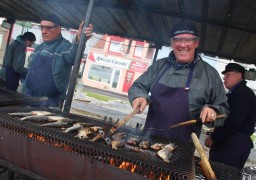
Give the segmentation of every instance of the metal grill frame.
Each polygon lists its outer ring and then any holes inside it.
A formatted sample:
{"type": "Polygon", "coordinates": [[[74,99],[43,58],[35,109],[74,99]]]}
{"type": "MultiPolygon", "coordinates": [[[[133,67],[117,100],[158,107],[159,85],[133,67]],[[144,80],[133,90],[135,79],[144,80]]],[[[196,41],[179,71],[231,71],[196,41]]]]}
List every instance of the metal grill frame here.
{"type": "MultiPolygon", "coordinates": [[[[193,149],[186,147],[179,147],[178,149],[170,159],[171,163],[166,163],[158,157],[151,157],[144,153],[143,154],[126,151],[122,149],[118,150],[113,150],[106,145],[102,143],[95,142],[93,143],[89,141],[85,140],[80,140],[68,134],[58,132],[58,131],[43,127],[39,127],[29,122],[22,122],[6,114],[8,113],[20,111],[21,112],[28,112],[34,110],[40,110],[49,111],[68,118],[73,119],[80,121],[92,123],[100,125],[107,125],[93,118],[60,111],[54,109],[46,108],[17,107],[10,107],[0,108],[0,127],[10,130],[10,133],[13,133],[17,136],[22,136],[28,140],[38,144],[42,144],[47,147],[49,147],[60,150],[66,153],[72,154],[81,158],[87,157],[92,161],[96,160],[97,161],[109,165],[109,158],[115,158],[118,164],[124,161],[139,166],[142,170],[135,173],[143,176],[147,173],[153,171],[159,177],[162,173],[166,175],[170,175],[174,179],[193,179],[194,175],[193,162],[193,149]],[[47,142],[41,142],[35,139],[28,138],[28,133],[32,133],[36,136],[39,136],[47,139],[47,142]],[[51,145],[56,143],[72,147],[71,151],[64,150],[63,146],[58,147],[54,147],[51,145]],[[178,155],[178,158],[174,156],[178,155]],[[183,156],[183,158],[179,157],[179,156],[183,156]]],[[[130,133],[134,130],[122,127],[121,131],[126,131],[130,133]]],[[[136,131],[138,135],[139,133],[136,131]]]]}

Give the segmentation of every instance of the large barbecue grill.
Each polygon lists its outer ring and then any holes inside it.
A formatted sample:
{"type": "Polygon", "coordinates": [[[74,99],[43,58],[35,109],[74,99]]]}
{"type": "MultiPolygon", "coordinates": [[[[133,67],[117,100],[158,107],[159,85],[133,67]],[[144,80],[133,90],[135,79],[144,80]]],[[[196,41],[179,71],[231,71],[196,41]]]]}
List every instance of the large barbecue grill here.
{"type": "Polygon", "coordinates": [[[48,99],[44,97],[34,97],[26,96],[17,92],[11,91],[1,86],[0,87],[0,107],[5,106],[15,105],[19,105],[24,104],[22,105],[28,104],[32,102],[41,101],[48,99]]]}
{"type": "MultiPolygon", "coordinates": [[[[38,123],[22,121],[15,117],[8,115],[8,113],[17,112],[29,112],[35,110],[39,110],[52,112],[58,115],[64,116],[77,122],[89,123],[100,126],[107,127],[113,125],[106,122],[104,123],[95,118],[77,115],[48,108],[36,108],[12,106],[14,107],[0,107],[0,159],[29,172],[33,172],[41,177],[48,179],[112,179],[116,178],[129,179],[142,179],[146,178],[155,179],[204,179],[202,172],[199,167],[197,159],[194,158],[194,148],[191,143],[188,145],[177,142],[178,148],[174,151],[169,163],[165,162],[157,156],[155,151],[151,150],[141,150],[137,151],[131,146],[114,150],[102,141],[90,142],[89,139],[81,140],[75,137],[75,133],[63,133],[61,129],[57,128],[52,128],[40,127],[38,123]]],[[[218,179],[239,179],[241,173],[237,170],[217,163],[211,163],[218,179]]],[[[169,143],[168,140],[156,137],[145,137],[145,133],[139,130],[125,127],[118,130],[124,132],[131,136],[136,136],[149,139],[152,143],[156,142],[161,143],[169,143]]]]}

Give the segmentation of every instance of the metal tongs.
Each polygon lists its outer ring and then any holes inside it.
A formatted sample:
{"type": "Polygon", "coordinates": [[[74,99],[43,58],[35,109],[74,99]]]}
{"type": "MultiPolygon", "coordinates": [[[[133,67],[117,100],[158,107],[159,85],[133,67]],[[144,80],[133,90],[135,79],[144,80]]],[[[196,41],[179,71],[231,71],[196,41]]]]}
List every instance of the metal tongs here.
{"type": "MultiPolygon", "coordinates": [[[[190,124],[194,124],[199,122],[203,122],[200,120],[190,120],[185,122],[184,122],[169,126],[171,127],[169,128],[176,128],[182,126],[189,125],[190,124]]],[[[222,115],[218,115],[217,114],[216,119],[221,118],[223,118],[227,116],[224,114],[220,114],[222,115]]]]}
{"type": "Polygon", "coordinates": [[[135,109],[137,110],[134,110],[129,114],[117,123],[111,128],[110,129],[110,130],[106,132],[103,130],[99,130],[98,133],[99,133],[96,137],[91,140],[93,142],[101,138],[103,138],[105,142],[106,142],[109,146],[111,142],[110,138],[111,134],[112,134],[127,122],[136,115],[139,111],[139,109],[135,109]]]}

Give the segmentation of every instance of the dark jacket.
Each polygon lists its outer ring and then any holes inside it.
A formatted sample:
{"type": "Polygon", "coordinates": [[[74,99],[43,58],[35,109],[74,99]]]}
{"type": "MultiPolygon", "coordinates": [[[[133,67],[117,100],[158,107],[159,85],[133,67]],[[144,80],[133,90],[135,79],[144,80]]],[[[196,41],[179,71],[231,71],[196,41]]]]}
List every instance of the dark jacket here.
{"type": "Polygon", "coordinates": [[[238,84],[228,96],[228,102],[230,106],[230,113],[223,126],[216,129],[214,131],[211,135],[211,137],[215,145],[220,143],[224,141],[228,138],[238,133],[247,134],[245,135],[251,136],[254,132],[254,128],[256,120],[256,97],[254,93],[250,88],[246,86],[246,81],[243,81],[238,84]]]}
{"type": "Polygon", "coordinates": [[[25,77],[27,73],[27,69],[25,68],[24,68],[26,52],[26,47],[25,40],[20,37],[22,36],[18,36],[16,40],[11,44],[8,47],[5,53],[4,59],[3,62],[3,66],[0,73],[0,78],[4,81],[6,81],[6,67],[10,67],[13,68],[14,71],[20,75],[20,76],[25,77]]]}
{"type": "Polygon", "coordinates": [[[54,41],[50,42],[44,42],[37,46],[34,52],[31,56],[31,64],[32,64],[36,56],[39,54],[53,58],[52,71],[53,76],[55,84],[57,88],[60,93],[60,98],[63,99],[65,98],[65,95],[69,81],[69,79],[72,67],[74,63],[78,45],[76,42],[71,43],[67,40],[61,36],[62,37],[60,37],[54,41]]]}

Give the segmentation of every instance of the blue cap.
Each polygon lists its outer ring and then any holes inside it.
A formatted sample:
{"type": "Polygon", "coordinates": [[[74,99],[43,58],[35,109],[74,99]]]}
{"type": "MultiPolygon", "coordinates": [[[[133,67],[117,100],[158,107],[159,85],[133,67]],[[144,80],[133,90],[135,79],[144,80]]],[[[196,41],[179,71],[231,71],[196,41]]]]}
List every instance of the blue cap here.
{"type": "Polygon", "coordinates": [[[171,31],[170,36],[171,38],[179,34],[192,34],[196,36],[198,36],[198,31],[194,24],[190,22],[186,21],[182,21],[174,25],[171,31]]]}
{"type": "Polygon", "coordinates": [[[53,14],[47,14],[46,16],[41,19],[41,20],[53,22],[54,24],[61,25],[61,22],[59,17],[53,14]]]}

